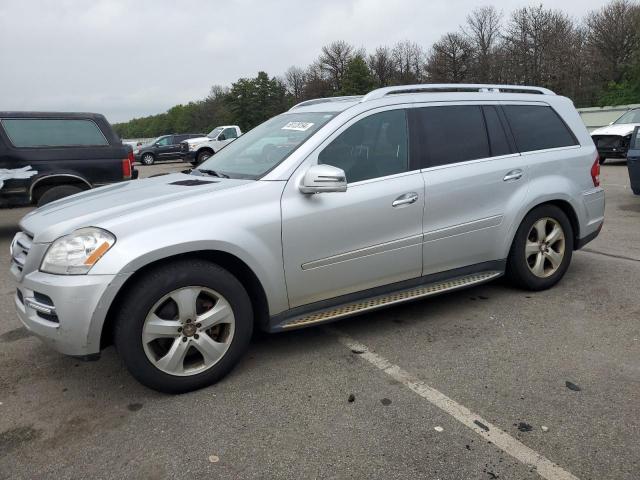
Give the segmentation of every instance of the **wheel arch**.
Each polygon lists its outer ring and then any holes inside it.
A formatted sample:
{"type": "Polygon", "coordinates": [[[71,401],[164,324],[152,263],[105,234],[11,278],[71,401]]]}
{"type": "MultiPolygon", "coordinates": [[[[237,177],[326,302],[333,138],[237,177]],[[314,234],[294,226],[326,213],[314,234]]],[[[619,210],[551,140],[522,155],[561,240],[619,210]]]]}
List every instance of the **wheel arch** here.
{"type": "Polygon", "coordinates": [[[162,265],[187,259],[203,259],[214,263],[227,270],[239,280],[246,290],[251,300],[254,316],[254,325],[261,329],[268,324],[269,316],[269,310],[267,297],[263,286],[258,277],[250,267],[240,258],[230,253],[219,250],[200,250],[173,255],[152,261],[137,270],[120,286],[107,311],[100,333],[100,350],[111,344],[113,340],[113,331],[116,319],[116,314],[129,289],[135,282],[149,271],[162,265]]]}
{"type": "Polygon", "coordinates": [[[544,205],[553,205],[561,209],[569,219],[573,232],[572,231],[574,250],[580,237],[580,225],[578,215],[573,205],[568,200],[559,198],[549,198],[551,199],[540,200],[539,202],[529,205],[527,209],[523,211],[517,222],[514,222],[514,226],[509,237],[509,242],[507,246],[507,253],[510,249],[518,229],[527,215],[532,211],[537,208],[544,205]]]}
{"type": "Polygon", "coordinates": [[[80,175],[69,173],[56,173],[38,177],[32,181],[29,191],[29,201],[36,202],[47,189],[54,186],[65,185],[72,185],[80,187],[84,190],[88,190],[92,188],[92,184],[86,179],[80,175]]]}

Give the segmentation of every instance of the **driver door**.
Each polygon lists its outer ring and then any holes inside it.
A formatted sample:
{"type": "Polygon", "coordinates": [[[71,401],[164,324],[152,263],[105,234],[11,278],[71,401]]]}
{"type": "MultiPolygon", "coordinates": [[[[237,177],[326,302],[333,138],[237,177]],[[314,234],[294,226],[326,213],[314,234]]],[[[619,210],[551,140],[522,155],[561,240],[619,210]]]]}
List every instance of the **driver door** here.
{"type": "Polygon", "coordinates": [[[398,107],[360,115],[328,138],[300,167],[288,182],[281,200],[282,216],[282,236],[285,272],[290,308],[292,308],[421,276],[422,266],[422,221],[424,205],[424,181],[418,167],[414,168],[409,161],[407,115],[404,109],[398,107]],[[308,168],[315,164],[328,164],[344,170],[348,184],[347,192],[305,194],[300,191],[300,180],[308,168]]]}

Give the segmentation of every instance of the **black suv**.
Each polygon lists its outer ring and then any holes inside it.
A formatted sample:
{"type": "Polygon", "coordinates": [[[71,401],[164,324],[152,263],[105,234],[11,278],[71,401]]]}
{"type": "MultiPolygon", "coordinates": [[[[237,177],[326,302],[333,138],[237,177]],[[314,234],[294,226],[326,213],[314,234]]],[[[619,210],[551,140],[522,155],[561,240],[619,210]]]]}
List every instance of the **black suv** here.
{"type": "Polygon", "coordinates": [[[136,148],[134,151],[135,160],[145,165],[151,165],[158,161],[176,160],[180,160],[182,156],[180,143],[188,139],[207,136],[203,134],[172,134],[161,136],[149,143],[136,148]]]}
{"type": "Polygon", "coordinates": [[[103,115],[89,113],[0,112],[0,169],[17,169],[29,166],[38,173],[28,179],[6,181],[0,193],[0,206],[21,205],[34,203],[39,206],[94,187],[138,177],[133,167],[133,151],[123,144],[103,115]]]}

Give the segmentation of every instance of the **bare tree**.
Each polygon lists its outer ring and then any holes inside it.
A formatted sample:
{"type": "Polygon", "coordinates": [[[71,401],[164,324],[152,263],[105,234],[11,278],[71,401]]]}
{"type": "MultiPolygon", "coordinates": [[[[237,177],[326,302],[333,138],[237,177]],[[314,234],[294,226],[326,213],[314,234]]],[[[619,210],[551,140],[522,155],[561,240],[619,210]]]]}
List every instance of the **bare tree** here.
{"type": "Polygon", "coordinates": [[[322,52],[318,60],[321,67],[327,74],[335,91],[340,91],[342,88],[342,81],[348,64],[354,54],[354,47],[346,42],[342,41],[336,41],[322,47],[322,52]]]}
{"type": "Polygon", "coordinates": [[[331,96],[333,92],[332,85],[319,61],[316,61],[308,67],[305,73],[305,83],[303,91],[303,99],[309,99],[331,96]]]}
{"type": "Polygon", "coordinates": [[[401,84],[407,84],[418,83],[423,80],[424,59],[425,55],[423,49],[416,43],[408,41],[404,41],[396,44],[392,49],[391,54],[395,69],[394,82],[401,84]]]}
{"type": "Polygon", "coordinates": [[[390,85],[393,80],[394,72],[394,63],[392,58],[390,49],[386,46],[382,46],[377,48],[374,54],[369,55],[367,62],[370,69],[376,81],[377,85],[381,87],[390,85]]]}
{"type": "Polygon", "coordinates": [[[466,79],[471,73],[472,57],[472,50],[470,42],[462,35],[458,33],[448,33],[433,45],[428,59],[426,68],[430,80],[437,82],[454,83],[459,83],[466,79]]]}
{"type": "Polygon", "coordinates": [[[306,75],[305,71],[300,68],[301,67],[293,66],[286,71],[284,76],[284,80],[288,93],[293,96],[296,101],[301,101],[304,96],[304,88],[306,81],[306,75]]]}
{"type": "Polygon", "coordinates": [[[587,42],[590,52],[593,56],[601,78],[605,80],[621,81],[632,59],[634,50],[639,49],[640,39],[640,4],[629,0],[614,0],[599,10],[591,13],[586,19],[587,33],[587,42]]]}
{"type": "Polygon", "coordinates": [[[501,40],[501,28],[502,14],[496,10],[494,6],[485,6],[474,9],[466,18],[466,25],[463,29],[473,51],[474,69],[473,75],[475,81],[484,82],[497,82],[496,63],[501,40]]]}

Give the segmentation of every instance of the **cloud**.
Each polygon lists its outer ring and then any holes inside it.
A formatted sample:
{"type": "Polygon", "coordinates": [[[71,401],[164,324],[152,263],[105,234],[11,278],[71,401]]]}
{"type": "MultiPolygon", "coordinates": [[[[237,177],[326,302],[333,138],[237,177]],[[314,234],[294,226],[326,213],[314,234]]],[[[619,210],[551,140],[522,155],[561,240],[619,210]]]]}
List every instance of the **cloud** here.
{"type": "MultiPolygon", "coordinates": [[[[320,2],[308,0],[228,0],[224,2],[201,0],[91,0],[1,0],[0,5],[0,108],[7,110],[86,110],[104,113],[113,122],[165,111],[173,105],[204,98],[213,84],[228,85],[239,77],[255,75],[258,69],[279,76],[291,65],[306,66],[318,56],[322,45],[339,38],[372,51],[377,46],[407,39],[417,42],[426,48],[446,32],[457,29],[469,11],[479,5],[473,0],[398,0],[391,2],[380,0],[327,0],[320,2]]],[[[605,4],[600,0],[571,0],[562,3],[562,9],[580,19],[587,11],[605,4]]],[[[507,13],[528,3],[517,0],[501,0],[492,3],[507,13]]]]}

